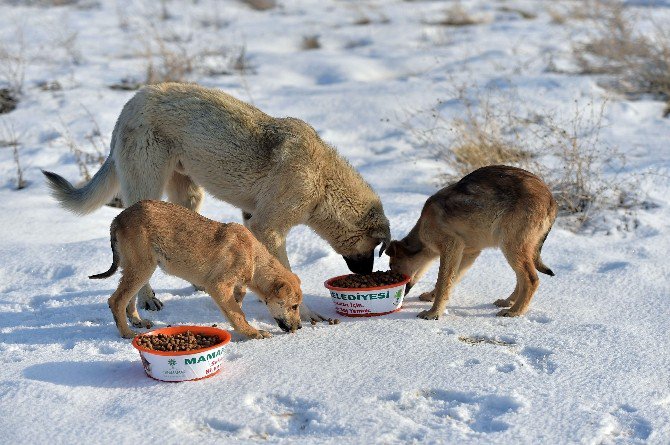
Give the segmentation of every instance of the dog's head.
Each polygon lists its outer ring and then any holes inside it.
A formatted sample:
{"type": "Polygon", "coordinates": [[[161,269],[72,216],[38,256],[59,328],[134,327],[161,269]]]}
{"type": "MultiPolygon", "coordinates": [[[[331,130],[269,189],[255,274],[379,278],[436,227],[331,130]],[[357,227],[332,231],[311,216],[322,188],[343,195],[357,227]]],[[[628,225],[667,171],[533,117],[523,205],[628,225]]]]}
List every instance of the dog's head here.
{"type": "Polygon", "coordinates": [[[354,235],[347,239],[348,243],[344,244],[346,246],[341,253],[348,267],[352,272],[360,274],[368,274],[372,272],[374,264],[374,251],[376,247],[381,244],[379,255],[381,255],[387,247],[390,241],[390,229],[388,220],[384,214],[383,209],[380,202],[378,205],[372,206],[366,214],[362,217],[351,231],[354,235]]]}
{"type": "Polygon", "coordinates": [[[428,268],[435,255],[428,250],[419,240],[414,240],[409,237],[399,241],[392,241],[387,247],[386,252],[390,259],[390,267],[392,271],[404,274],[410,277],[410,280],[406,286],[405,293],[406,295],[411,288],[418,281],[428,268]]]}
{"type": "Polygon", "coordinates": [[[294,332],[301,327],[299,307],[302,302],[303,295],[301,290],[300,281],[296,274],[291,273],[286,279],[277,281],[272,290],[267,296],[266,303],[271,316],[275,319],[281,329],[287,332],[294,332]]]}

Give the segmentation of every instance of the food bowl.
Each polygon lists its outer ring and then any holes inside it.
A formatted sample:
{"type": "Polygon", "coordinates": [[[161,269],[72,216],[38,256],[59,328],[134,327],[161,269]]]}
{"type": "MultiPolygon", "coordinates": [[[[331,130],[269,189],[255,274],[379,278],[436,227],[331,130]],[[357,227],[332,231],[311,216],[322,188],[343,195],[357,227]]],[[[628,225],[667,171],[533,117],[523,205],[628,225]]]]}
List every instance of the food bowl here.
{"type": "Polygon", "coordinates": [[[352,276],[353,274],[332,277],[323,284],[329,291],[337,313],[340,315],[350,317],[368,317],[384,315],[401,310],[404,294],[405,285],[410,281],[409,276],[403,275],[404,279],[400,282],[384,285],[358,288],[348,287],[337,287],[332,283],[344,278],[352,276]]]}
{"type": "Polygon", "coordinates": [[[213,376],[219,372],[223,363],[223,348],[231,340],[231,334],[227,331],[213,327],[193,326],[177,326],[158,329],[136,336],[133,340],[132,344],[139,352],[145,372],[151,378],[162,381],[175,382],[201,379],[213,376]],[[162,351],[149,349],[139,344],[140,338],[159,334],[170,335],[180,334],[191,330],[192,334],[217,335],[221,341],[215,345],[204,348],[184,351],[162,351]]]}

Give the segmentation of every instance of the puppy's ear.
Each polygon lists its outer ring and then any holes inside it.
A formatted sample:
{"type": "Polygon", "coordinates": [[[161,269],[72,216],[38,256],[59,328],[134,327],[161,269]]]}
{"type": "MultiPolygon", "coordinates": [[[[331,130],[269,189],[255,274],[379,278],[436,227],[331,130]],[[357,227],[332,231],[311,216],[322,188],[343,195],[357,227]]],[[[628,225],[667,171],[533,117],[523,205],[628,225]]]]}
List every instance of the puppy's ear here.
{"type": "Polygon", "coordinates": [[[402,256],[401,252],[403,251],[402,247],[399,241],[391,241],[388,245],[386,249],[386,254],[390,257],[398,257],[402,256]]]}

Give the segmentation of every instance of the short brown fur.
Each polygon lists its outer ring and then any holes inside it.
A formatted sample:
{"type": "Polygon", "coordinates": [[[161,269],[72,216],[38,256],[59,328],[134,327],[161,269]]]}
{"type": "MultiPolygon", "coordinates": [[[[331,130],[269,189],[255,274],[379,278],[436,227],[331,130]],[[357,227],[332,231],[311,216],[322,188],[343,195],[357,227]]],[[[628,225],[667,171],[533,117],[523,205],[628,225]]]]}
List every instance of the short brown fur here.
{"type": "Polygon", "coordinates": [[[467,175],[458,182],[442,189],[428,199],[416,224],[406,237],[389,245],[386,253],[391,257],[390,264],[393,271],[404,273],[411,277],[408,289],[417,282],[434,259],[441,258],[435,290],[422,294],[419,298],[424,301],[434,301],[432,308],[417,314],[422,319],[437,319],[445,310],[451,289],[462,277],[484,248],[499,247],[515,273],[517,280],[515,289],[508,298],[498,300],[493,304],[505,308],[498,312],[498,316],[518,316],[525,313],[538,286],[539,281],[536,270],[549,275],[555,275],[541,260],[540,251],[556,217],[557,205],[547,185],[535,175],[522,169],[505,166],[489,166],[478,169],[467,175]]]}
{"type": "Polygon", "coordinates": [[[123,337],[132,338],[137,334],[128,327],[127,316],[135,327],[151,327],[151,322],[141,318],[137,310],[134,296],[149,280],[158,265],[166,272],[192,282],[207,291],[219,306],[236,331],[249,338],[265,338],[271,336],[268,332],[256,329],[249,325],[241,309],[241,298],[237,301],[234,294],[235,286],[250,286],[267,305],[270,312],[283,330],[293,332],[301,327],[299,311],[302,295],[299,278],[285,267],[242,225],[233,223],[223,224],[208,219],[179,205],[156,201],[141,201],[121,212],[112,222],[110,231],[114,256],[113,264],[108,271],[90,278],[105,278],[112,275],[119,265],[122,269],[122,276],[118,287],[108,301],[118,329],[123,337]]]}

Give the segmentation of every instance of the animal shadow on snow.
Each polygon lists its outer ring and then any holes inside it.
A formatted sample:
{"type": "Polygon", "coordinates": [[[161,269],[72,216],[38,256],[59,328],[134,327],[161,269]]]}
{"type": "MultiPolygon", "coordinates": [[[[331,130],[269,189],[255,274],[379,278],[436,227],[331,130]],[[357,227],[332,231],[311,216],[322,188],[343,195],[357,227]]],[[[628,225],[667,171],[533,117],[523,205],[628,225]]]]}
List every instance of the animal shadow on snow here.
{"type": "Polygon", "coordinates": [[[137,388],[157,385],[159,383],[146,377],[139,360],[133,361],[66,361],[42,363],[28,367],[23,371],[24,377],[31,380],[50,383],[63,386],[76,387],[121,388],[137,388]]]}

